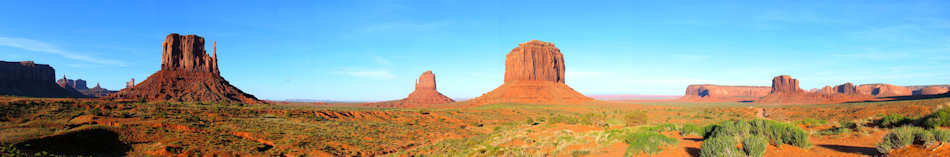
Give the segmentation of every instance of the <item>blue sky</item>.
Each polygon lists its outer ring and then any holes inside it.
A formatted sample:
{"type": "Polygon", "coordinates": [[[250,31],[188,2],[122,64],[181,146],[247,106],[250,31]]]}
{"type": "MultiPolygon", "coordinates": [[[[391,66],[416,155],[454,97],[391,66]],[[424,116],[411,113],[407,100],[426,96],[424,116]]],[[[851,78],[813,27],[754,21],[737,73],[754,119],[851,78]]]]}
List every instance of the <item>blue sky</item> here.
{"type": "Polygon", "coordinates": [[[788,74],[799,79],[803,88],[807,89],[848,82],[863,83],[889,83],[901,85],[950,84],[950,3],[942,1],[795,1],[791,2],[737,1],[562,1],[515,1],[493,0],[463,1],[377,1],[346,0],[342,1],[260,2],[226,1],[2,1],[0,11],[0,61],[34,60],[55,67],[58,76],[87,79],[91,87],[98,81],[106,88],[119,90],[130,77],[142,81],[161,67],[161,42],[168,33],[197,34],[218,43],[220,71],[233,85],[260,98],[277,100],[298,98],[349,101],[370,101],[400,99],[411,93],[413,80],[426,70],[434,70],[441,93],[456,98],[476,97],[503,83],[504,56],[519,43],[535,39],[555,43],[565,56],[567,71],[566,82],[576,90],[586,94],[648,94],[681,95],[688,84],[769,85],[773,75],[788,74]]]}

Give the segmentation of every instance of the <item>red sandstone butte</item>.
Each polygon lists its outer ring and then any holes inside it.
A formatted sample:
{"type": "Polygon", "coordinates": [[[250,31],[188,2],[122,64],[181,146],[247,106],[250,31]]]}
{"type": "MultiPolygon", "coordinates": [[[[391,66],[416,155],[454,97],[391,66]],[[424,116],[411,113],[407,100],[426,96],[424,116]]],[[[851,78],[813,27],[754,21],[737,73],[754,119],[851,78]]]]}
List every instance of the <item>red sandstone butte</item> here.
{"type": "Polygon", "coordinates": [[[181,35],[173,33],[167,36],[163,44],[163,56],[160,70],[138,84],[120,91],[109,96],[110,98],[131,99],[144,99],[150,101],[208,102],[230,101],[248,103],[263,103],[252,95],[248,94],[233,86],[229,82],[219,75],[216,51],[209,57],[204,48],[204,39],[196,35],[181,35]]]}
{"type": "Polygon", "coordinates": [[[855,87],[850,83],[846,83],[829,89],[827,86],[821,90],[813,92],[807,92],[800,89],[798,80],[786,75],[773,77],[772,86],[772,90],[770,94],[755,101],[756,103],[767,104],[825,104],[862,101],[874,99],[874,97],[862,95],[858,95],[855,87]]]}
{"type": "Polygon", "coordinates": [[[442,104],[455,102],[452,99],[438,92],[436,88],[436,82],[435,75],[430,71],[426,71],[420,75],[419,79],[416,80],[415,89],[412,93],[409,94],[407,98],[396,101],[373,103],[367,104],[371,106],[386,107],[413,107],[437,104],[442,104]]]}
{"type": "Polygon", "coordinates": [[[912,95],[912,90],[906,87],[889,84],[863,84],[856,87],[857,92],[864,95],[868,95],[880,97],[906,96],[912,95]]]}
{"type": "Polygon", "coordinates": [[[505,64],[506,65],[504,82],[501,86],[470,101],[474,104],[509,103],[559,104],[580,103],[593,101],[593,99],[585,96],[565,84],[565,64],[563,56],[559,49],[552,43],[535,40],[520,44],[506,55],[505,64]]]}

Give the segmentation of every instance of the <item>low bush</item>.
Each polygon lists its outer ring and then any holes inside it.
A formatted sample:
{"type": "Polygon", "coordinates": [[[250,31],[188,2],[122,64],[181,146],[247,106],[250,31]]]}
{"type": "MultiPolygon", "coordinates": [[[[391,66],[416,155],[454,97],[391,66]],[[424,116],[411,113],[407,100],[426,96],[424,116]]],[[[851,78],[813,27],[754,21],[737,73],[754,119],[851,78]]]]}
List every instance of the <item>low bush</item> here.
{"type": "Polygon", "coordinates": [[[950,108],[943,108],[929,115],[924,117],[920,120],[921,126],[929,128],[944,127],[950,126],[950,108]]]}
{"type": "Polygon", "coordinates": [[[937,142],[936,135],[935,137],[933,131],[928,131],[922,128],[918,127],[909,126],[905,126],[893,130],[883,138],[882,142],[877,144],[876,148],[879,152],[884,153],[888,153],[893,150],[903,148],[910,145],[915,144],[927,146],[930,146],[936,142],[937,142]]]}
{"type": "MultiPolygon", "coordinates": [[[[753,120],[740,120],[726,121],[704,127],[704,142],[701,149],[701,156],[735,156],[734,150],[736,141],[741,139],[743,143],[755,144],[760,143],[770,143],[777,146],[784,144],[788,144],[804,148],[810,147],[809,139],[809,134],[802,129],[794,125],[770,120],[759,119],[753,120]],[[731,144],[727,142],[732,142],[730,147],[725,147],[720,145],[727,144],[731,144]]],[[[748,148],[743,148],[744,155],[749,156],[754,156],[757,154],[764,154],[764,146],[758,145],[749,145],[748,148]],[[762,148],[762,152],[756,151],[762,148]]]]}
{"type": "Polygon", "coordinates": [[[933,134],[936,141],[939,142],[946,143],[950,142],[950,131],[943,129],[933,129],[935,130],[931,130],[932,134],[933,134]]]}
{"type": "Polygon", "coordinates": [[[663,147],[675,145],[679,142],[677,139],[668,137],[653,131],[639,131],[628,134],[624,139],[624,142],[629,145],[626,151],[627,156],[633,155],[641,152],[650,154],[662,151],[663,147]]]}
{"type": "Polygon", "coordinates": [[[700,157],[734,157],[743,156],[743,152],[736,148],[737,145],[736,138],[728,135],[724,135],[722,136],[718,136],[714,138],[707,139],[701,144],[700,157]]]}
{"type": "Polygon", "coordinates": [[[901,115],[895,114],[889,114],[884,116],[880,119],[875,121],[875,125],[882,128],[891,128],[898,127],[906,125],[912,125],[914,121],[913,119],[901,115]]]}
{"type": "Polygon", "coordinates": [[[694,124],[683,124],[679,129],[680,135],[683,136],[696,135],[700,136],[703,135],[704,131],[703,128],[698,126],[694,124]]]}
{"type": "Polygon", "coordinates": [[[627,126],[636,126],[646,124],[648,120],[648,117],[646,113],[642,112],[631,112],[633,113],[628,113],[623,116],[624,122],[626,125],[627,126]]]}
{"type": "Polygon", "coordinates": [[[766,138],[763,136],[759,135],[755,135],[753,136],[744,138],[742,142],[743,150],[747,156],[754,157],[762,157],[765,153],[768,142],[766,138]]]}

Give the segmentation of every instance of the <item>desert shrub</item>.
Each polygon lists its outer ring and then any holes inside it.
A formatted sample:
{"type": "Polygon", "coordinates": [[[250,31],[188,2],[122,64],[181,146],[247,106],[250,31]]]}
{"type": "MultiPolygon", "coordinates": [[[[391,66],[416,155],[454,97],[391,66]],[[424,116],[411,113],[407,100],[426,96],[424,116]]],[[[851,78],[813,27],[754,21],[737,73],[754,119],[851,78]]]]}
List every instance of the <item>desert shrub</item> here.
{"type": "Polygon", "coordinates": [[[631,112],[633,113],[629,113],[625,114],[623,118],[626,125],[627,126],[636,126],[646,124],[648,120],[648,117],[646,113],[642,112],[631,112]]]}
{"type": "Polygon", "coordinates": [[[921,124],[921,126],[929,128],[944,127],[950,126],[950,108],[943,108],[927,116],[926,116],[920,120],[921,124]]]}
{"type": "Polygon", "coordinates": [[[808,139],[809,134],[801,128],[785,123],[770,121],[768,125],[768,129],[769,133],[765,135],[773,142],[771,143],[780,146],[783,144],[788,144],[793,145],[799,147],[806,148],[810,146],[808,139]]]}
{"type": "Polygon", "coordinates": [[[662,123],[664,124],[659,124],[654,126],[646,127],[641,128],[647,130],[649,131],[658,132],[674,131],[677,131],[679,127],[678,128],[675,124],[667,123],[662,123]]]}
{"type": "Polygon", "coordinates": [[[931,131],[934,136],[935,140],[938,142],[946,143],[950,142],[950,131],[943,129],[933,129],[931,131]]]}
{"type": "Polygon", "coordinates": [[[570,152],[571,156],[577,157],[581,156],[585,156],[590,154],[590,151],[588,150],[574,150],[570,152]]]}
{"type": "Polygon", "coordinates": [[[775,121],[762,119],[756,119],[752,120],[742,120],[726,121],[708,126],[704,128],[704,138],[711,138],[724,135],[728,136],[743,137],[754,135],[761,135],[766,137],[774,145],[779,146],[782,144],[788,144],[804,148],[810,146],[808,139],[808,133],[796,126],[787,123],[783,123],[775,121]]]}
{"type": "Polygon", "coordinates": [[[880,119],[876,121],[875,120],[875,125],[879,127],[885,128],[889,128],[898,127],[905,125],[912,124],[914,120],[901,115],[895,114],[889,114],[884,116],[880,119]]]}
{"type": "Polygon", "coordinates": [[[899,149],[913,144],[929,145],[934,143],[936,140],[932,133],[923,129],[919,127],[905,126],[893,130],[883,138],[882,142],[877,144],[876,148],[879,152],[883,153],[887,153],[895,149],[899,149]]]}
{"type": "Polygon", "coordinates": [[[665,136],[656,132],[650,131],[636,131],[625,136],[624,141],[628,146],[625,156],[629,156],[641,152],[650,154],[662,151],[662,148],[666,146],[671,146],[676,144],[679,142],[677,139],[665,136]]]}
{"type": "Polygon", "coordinates": [[[850,133],[852,130],[848,128],[844,127],[837,126],[835,127],[819,131],[817,134],[822,135],[836,135],[850,133]]]}
{"type": "Polygon", "coordinates": [[[795,123],[801,125],[802,125],[808,128],[810,128],[818,126],[826,123],[826,121],[824,120],[818,120],[810,118],[806,118],[801,120],[800,120],[795,123]]]}
{"type": "Polygon", "coordinates": [[[743,153],[736,147],[737,143],[735,137],[723,135],[724,136],[717,136],[713,138],[707,139],[701,144],[700,157],[736,157],[743,156],[743,153]]]}
{"type": "Polygon", "coordinates": [[[703,135],[704,129],[694,124],[683,124],[679,129],[679,131],[681,136],[696,135],[703,135]]]}
{"type": "Polygon", "coordinates": [[[742,142],[743,150],[747,156],[752,157],[760,157],[764,155],[768,142],[766,138],[763,136],[759,135],[756,135],[744,138],[743,138],[742,142]]]}
{"type": "Polygon", "coordinates": [[[568,124],[576,124],[580,123],[580,120],[576,117],[567,115],[559,114],[558,115],[552,116],[548,118],[547,122],[548,122],[551,124],[561,123],[568,124]]]}

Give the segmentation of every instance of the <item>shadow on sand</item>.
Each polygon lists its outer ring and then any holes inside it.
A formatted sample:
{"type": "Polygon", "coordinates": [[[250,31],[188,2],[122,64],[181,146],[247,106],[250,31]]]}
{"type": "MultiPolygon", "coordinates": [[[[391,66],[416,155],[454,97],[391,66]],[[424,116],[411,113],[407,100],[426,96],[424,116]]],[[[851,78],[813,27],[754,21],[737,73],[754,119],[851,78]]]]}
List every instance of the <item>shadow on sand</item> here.
{"type": "Polygon", "coordinates": [[[852,153],[860,154],[864,155],[873,156],[878,156],[882,155],[875,148],[869,147],[863,147],[847,146],[839,145],[821,144],[817,145],[817,146],[826,148],[841,152],[852,153]]]}
{"type": "Polygon", "coordinates": [[[82,130],[63,134],[25,141],[21,143],[16,144],[16,148],[30,152],[39,152],[44,151],[53,154],[68,156],[125,156],[125,153],[131,150],[131,146],[121,141],[119,134],[110,130],[106,129],[95,128],[95,129],[82,130]]]}

